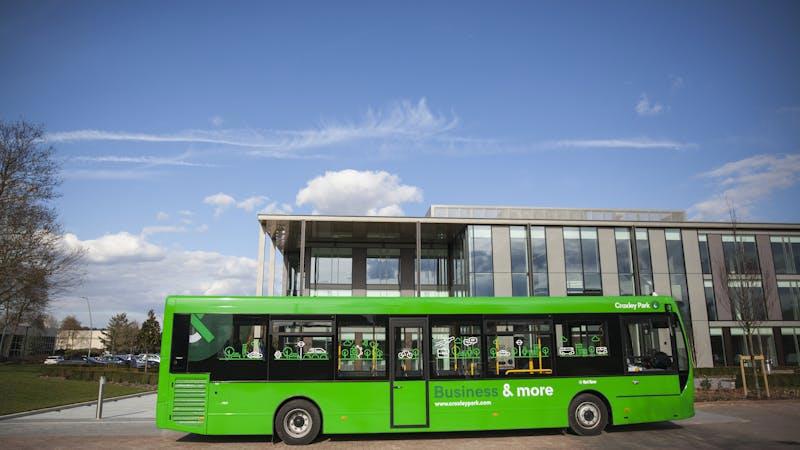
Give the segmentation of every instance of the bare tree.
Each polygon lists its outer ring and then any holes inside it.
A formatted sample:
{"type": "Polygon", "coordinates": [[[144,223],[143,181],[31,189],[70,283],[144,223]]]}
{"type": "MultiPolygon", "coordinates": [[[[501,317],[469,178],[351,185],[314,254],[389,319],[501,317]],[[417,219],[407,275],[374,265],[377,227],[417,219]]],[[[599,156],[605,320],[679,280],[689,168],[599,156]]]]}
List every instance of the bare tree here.
{"type": "MultiPolygon", "coordinates": [[[[56,189],[60,183],[58,175],[60,168],[54,157],[54,148],[43,145],[44,133],[42,127],[21,121],[12,123],[0,121],[0,315],[3,321],[3,336],[7,329],[12,335],[21,322],[32,316],[44,313],[53,296],[75,286],[81,279],[80,263],[84,251],[67,249],[61,244],[62,231],[52,202],[59,196],[56,189]]],[[[3,341],[0,337],[0,356],[7,354],[10,340],[3,341]]]]}
{"type": "Polygon", "coordinates": [[[739,232],[736,211],[733,205],[729,203],[730,222],[733,241],[726,254],[726,268],[723,272],[722,280],[728,288],[728,292],[733,318],[744,332],[747,346],[747,355],[750,360],[757,398],[761,398],[761,388],[758,376],[758,369],[754,358],[756,354],[753,337],[761,323],[766,319],[766,304],[762,287],[760,269],[757,258],[747,250],[748,236],[744,236],[739,232]]]}

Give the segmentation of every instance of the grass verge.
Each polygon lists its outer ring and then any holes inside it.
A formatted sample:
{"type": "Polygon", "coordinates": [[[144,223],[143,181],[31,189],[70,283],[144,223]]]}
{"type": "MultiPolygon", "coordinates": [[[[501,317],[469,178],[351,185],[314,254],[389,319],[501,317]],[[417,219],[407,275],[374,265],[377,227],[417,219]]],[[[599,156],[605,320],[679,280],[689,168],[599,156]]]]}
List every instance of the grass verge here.
{"type": "MultiPolygon", "coordinates": [[[[93,400],[97,399],[98,387],[98,382],[60,379],[56,378],[40,378],[43,366],[39,364],[2,364],[0,368],[0,415],[32,410],[93,400]]],[[[149,390],[146,386],[123,385],[110,383],[105,385],[105,398],[113,397],[143,392],[149,390]]]]}

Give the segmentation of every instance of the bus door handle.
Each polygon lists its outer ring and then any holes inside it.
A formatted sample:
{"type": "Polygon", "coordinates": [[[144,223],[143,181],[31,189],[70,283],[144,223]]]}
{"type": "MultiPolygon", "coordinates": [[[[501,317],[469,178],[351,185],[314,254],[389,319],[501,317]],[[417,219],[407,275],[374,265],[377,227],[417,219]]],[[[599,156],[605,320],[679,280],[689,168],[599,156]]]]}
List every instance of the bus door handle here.
{"type": "Polygon", "coordinates": [[[403,386],[395,385],[393,383],[393,389],[399,389],[403,386]]]}
{"type": "Polygon", "coordinates": [[[639,380],[634,380],[636,379],[632,380],[632,382],[634,385],[638,385],[639,384],[639,380]]]}

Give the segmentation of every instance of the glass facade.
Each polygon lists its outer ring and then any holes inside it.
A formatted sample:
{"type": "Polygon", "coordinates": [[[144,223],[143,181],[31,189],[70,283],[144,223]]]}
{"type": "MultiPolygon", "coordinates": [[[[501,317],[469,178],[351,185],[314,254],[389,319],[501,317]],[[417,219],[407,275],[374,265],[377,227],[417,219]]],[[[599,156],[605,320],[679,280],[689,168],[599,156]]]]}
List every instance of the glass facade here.
{"type": "Polygon", "coordinates": [[[367,296],[400,296],[400,249],[385,249],[367,249],[366,268],[367,296]]]}
{"type": "Polygon", "coordinates": [[[800,366],[800,328],[781,328],[781,341],[786,365],[795,366],[800,366]]]}
{"type": "Polygon", "coordinates": [[[565,257],[565,264],[567,283],[567,295],[602,295],[602,286],[600,272],[600,262],[597,235],[597,229],[592,227],[583,227],[579,228],[567,227],[563,229],[565,257]]]}
{"type": "Polygon", "coordinates": [[[715,296],[714,293],[713,281],[709,280],[703,280],[706,308],[707,310],[708,320],[714,321],[718,320],[715,296]]]}
{"type": "Polygon", "coordinates": [[[770,240],[774,263],[776,274],[796,274],[800,273],[800,236],[771,236],[770,240]]]}
{"type": "Polygon", "coordinates": [[[547,253],[545,227],[534,227],[530,227],[531,257],[533,288],[533,296],[549,296],[549,291],[547,253]]]}
{"type": "Polygon", "coordinates": [[[749,320],[766,320],[766,306],[761,280],[745,279],[729,280],[728,285],[728,294],[731,304],[731,309],[734,315],[734,320],[740,320],[743,318],[749,320]]]}
{"type": "Polygon", "coordinates": [[[469,270],[470,296],[481,297],[494,296],[493,267],[492,234],[492,230],[491,226],[480,226],[468,226],[469,255],[469,270]]]}
{"type": "Polygon", "coordinates": [[[671,295],[677,302],[688,328],[691,323],[691,315],[689,305],[688,289],[683,248],[680,230],[674,229],[667,229],[665,234],[668,264],[668,268],[670,276],[671,295]]]}
{"type": "Polygon", "coordinates": [[[780,301],[783,320],[800,320],[800,281],[777,281],[778,293],[780,301]]]}
{"type": "Polygon", "coordinates": [[[351,296],[352,278],[352,250],[348,248],[311,248],[310,286],[309,295],[314,296],[351,296]]]}
{"type": "Polygon", "coordinates": [[[651,295],[654,291],[654,285],[652,264],[649,237],[648,230],[635,229],[635,235],[636,249],[640,283],[640,295],[651,295]]]}
{"type": "Polygon", "coordinates": [[[757,252],[755,236],[751,235],[722,235],[723,250],[726,263],[726,267],[729,274],[753,274],[760,273],[759,261],[757,252]]]}
{"type": "Polygon", "coordinates": [[[711,274],[711,261],[707,235],[703,234],[698,234],[699,251],[700,255],[701,269],[703,274],[711,274]]]}
{"type": "Polygon", "coordinates": [[[630,296],[635,295],[635,290],[634,271],[630,230],[618,227],[615,231],[615,241],[617,261],[617,268],[619,283],[620,295],[625,296],[630,296]]]}
{"type": "Polygon", "coordinates": [[[425,297],[438,296],[448,296],[448,253],[447,249],[422,249],[420,273],[421,296],[425,297]]]}

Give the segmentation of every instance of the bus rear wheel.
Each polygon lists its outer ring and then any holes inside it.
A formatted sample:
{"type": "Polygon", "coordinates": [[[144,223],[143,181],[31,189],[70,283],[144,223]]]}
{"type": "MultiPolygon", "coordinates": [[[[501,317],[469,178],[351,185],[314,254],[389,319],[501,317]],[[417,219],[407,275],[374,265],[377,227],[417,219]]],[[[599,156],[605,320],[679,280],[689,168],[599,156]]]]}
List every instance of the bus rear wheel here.
{"type": "Polygon", "coordinates": [[[275,419],[275,429],[280,439],[288,445],[302,445],[312,443],[317,437],[321,428],[321,416],[319,411],[313,404],[306,400],[296,399],[288,402],[281,407],[278,412],[275,419]]]}
{"type": "Polygon", "coordinates": [[[569,422],[570,428],[575,434],[583,436],[598,435],[603,431],[608,423],[608,411],[606,405],[601,399],[594,395],[586,393],[576,396],[571,402],[569,408],[569,422]]]}

